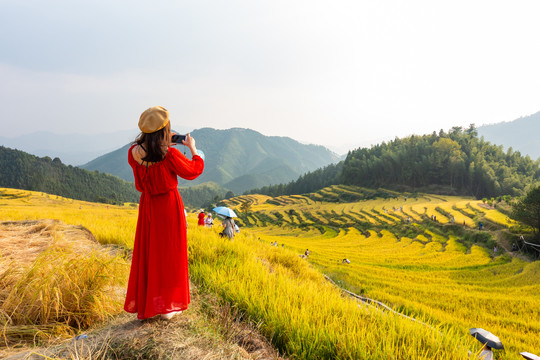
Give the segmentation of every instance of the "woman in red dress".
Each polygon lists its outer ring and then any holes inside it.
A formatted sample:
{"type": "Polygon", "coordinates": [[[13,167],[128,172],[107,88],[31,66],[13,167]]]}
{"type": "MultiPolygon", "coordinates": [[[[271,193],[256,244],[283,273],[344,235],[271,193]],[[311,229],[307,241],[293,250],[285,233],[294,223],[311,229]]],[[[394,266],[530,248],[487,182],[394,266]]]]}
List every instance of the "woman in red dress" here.
{"type": "Polygon", "coordinates": [[[182,200],[177,189],[178,183],[177,176],[190,180],[194,179],[202,173],[204,168],[204,161],[197,153],[194,139],[188,134],[183,142],[191,151],[192,159],[188,159],[177,149],[171,146],[171,134],[168,110],[158,106],[148,109],[140,116],[139,127],[142,132],[128,151],[128,161],[133,170],[136,188],[141,194],[130,275],[124,308],[126,312],[137,313],[140,320],[159,315],[165,319],[170,319],[173,315],[186,309],[190,303],[187,249],[186,220],[182,200]]]}

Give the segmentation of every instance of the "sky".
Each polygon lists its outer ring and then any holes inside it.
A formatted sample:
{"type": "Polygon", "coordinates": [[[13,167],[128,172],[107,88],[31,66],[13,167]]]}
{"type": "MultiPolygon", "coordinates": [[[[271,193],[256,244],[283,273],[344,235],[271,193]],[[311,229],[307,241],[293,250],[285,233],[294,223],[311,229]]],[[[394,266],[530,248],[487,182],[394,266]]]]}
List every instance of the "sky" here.
{"type": "Polygon", "coordinates": [[[44,130],[56,133],[100,133],[136,129],[139,116],[148,106],[161,105],[169,110],[173,128],[194,129],[205,127],[224,129],[235,127],[249,128],[271,136],[287,136],[304,143],[322,144],[339,153],[355,148],[413,134],[424,134],[458,126],[481,125],[508,121],[540,111],[540,47],[538,42],[540,5],[539,1],[457,0],[450,1],[276,0],[181,1],[177,0],[138,1],[70,0],[0,0],[0,136],[11,137],[44,130]]]}

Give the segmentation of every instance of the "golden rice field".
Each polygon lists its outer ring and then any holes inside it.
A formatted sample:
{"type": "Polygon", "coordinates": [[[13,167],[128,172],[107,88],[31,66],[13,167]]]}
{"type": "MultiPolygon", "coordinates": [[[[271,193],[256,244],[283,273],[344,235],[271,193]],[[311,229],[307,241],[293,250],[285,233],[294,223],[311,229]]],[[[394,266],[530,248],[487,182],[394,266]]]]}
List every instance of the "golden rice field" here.
{"type": "MultiPolygon", "coordinates": [[[[272,197],[253,195],[231,199],[231,207],[238,207],[244,200],[252,203],[250,214],[242,214],[243,229],[232,242],[218,237],[219,226],[209,229],[197,227],[194,213],[189,215],[188,237],[191,279],[207,290],[218,294],[248,316],[281,352],[293,359],[468,359],[467,351],[478,352],[481,344],[467,333],[470,327],[481,327],[499,335],[507,350],[495,353],[497,359],[521,359],[519,352],[524,351],[540,354],[540,262],[529,262],[504,254],[494,257],[486,244],[469,245],[460,238],[460,233],[444,232],[445,228],[460,227],[465,232],[475,232],[479,221],[505,228],[517,226],[498,210],[484,208],[479,201],[458,197],[423,195],[406,198],[401,193],[387,199],[375,198],[346,202],[334,200],[357,194],[353,187],[331,187],[316,195],[272,197]],[[380,301],[400,313],[416,318],[417,322],[349,298],[322,276],[326,273],[339,285],[363,296],[380,301]],[[299,257],[307,249],[312,252],[306,260],[299,257]],[[350,259],[350,264],[342,264],[344,258],[350,259]]],[[[103,243],[132,247],[137,212],[136,206],[110,206],[76,201],[45,194],[11,189],[0,189],[0,220],[58,219],[68,224],[84,225],[103,243]]]]}
{"type": "Polygon", "coordinates": [[[116,206],[69,199],[54,195],[38,192],[10,189],[0,189],[0,221],[15,220],[59,219],[68,224],[81,225],[89,229],[96,238],[103,244],[110,244],[125,245],[129,247],[133,246],[134,237],[133,232],[136,225],[138,209],[136,204],[127,204],[123,206],[116,206]]]}
{"type": "MultiPolygon", "coordinates": [[[[441,326],[463,331],[473,327],[482,327],[498,335],[506,345],[508,351],[499,354],[500,358],[517,359],[521,351],[540,352],[540,261],[531,263],[506,254],[495,257],[487,244],[465,246],[457,235],[445,232],[445,226],[452,225],[464,228],[461,232],[475,233],[480,222],[502,228],[511,228],[519,225],[495,209],[484,207],[481,201],[459,197],[423,195],[414,198],[402,196],[385,199],[375,199],[357,202],[316,201],[313,197],[281,196],[268,203],[263,196],[252,202],[250,219],[258,219],[250,230],[268,246],[275,243],[298,254],[310,251],[308,262],[353,292],[385,303],[404,314],[441,326]],[[311,227],[306,218],[324,225],[324,233],[311,227]],[[409,228],[413,236],[401,236],[409,228]],[[342,259],[348,259],[351,264],[344,264],[342,259]],[[429,228],[440,229],[436,234],[429,228]],[[264,219],[278,219],[273,223],[264,219]]],[[[329,193],[335,190],[334,197],[342,190],[352,191],[351,187],[335,186],[324,190],[323,197],[329,199],[329,193]]],[[[235,198],[237,204],[254,199],[235,198]]]]}

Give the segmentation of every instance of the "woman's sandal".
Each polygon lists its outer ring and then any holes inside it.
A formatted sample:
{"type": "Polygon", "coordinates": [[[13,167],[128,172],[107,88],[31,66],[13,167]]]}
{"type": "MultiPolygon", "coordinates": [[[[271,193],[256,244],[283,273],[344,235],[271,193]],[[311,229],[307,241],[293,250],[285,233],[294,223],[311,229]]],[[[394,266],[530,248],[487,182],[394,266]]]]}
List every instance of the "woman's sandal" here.
{"type": "Polygon", "coordinates": [[[174,315],[182,313],[182,311],[176,311],[174,312],[173,312],[165,314],[161,314],[161,319],[168,320],[172,319],[172,318],[174,315]]]}

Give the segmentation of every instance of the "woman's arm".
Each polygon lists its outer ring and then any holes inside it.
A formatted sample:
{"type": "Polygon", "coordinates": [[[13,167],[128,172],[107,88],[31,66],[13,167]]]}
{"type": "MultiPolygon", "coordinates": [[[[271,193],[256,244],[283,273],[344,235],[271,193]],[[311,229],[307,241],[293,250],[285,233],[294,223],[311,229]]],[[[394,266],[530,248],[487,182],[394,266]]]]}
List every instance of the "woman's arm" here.
{"type": "Polygon", "coordinates": [[[191,160],[187,158],[177,149],[172,147],[169,150],[170,161],[173,172],[177,175],[183,178],[188,180],[192,180],[198,177],[203,172],[204,168],[204,162],[202,158],[195,154],[191,160]]]}

